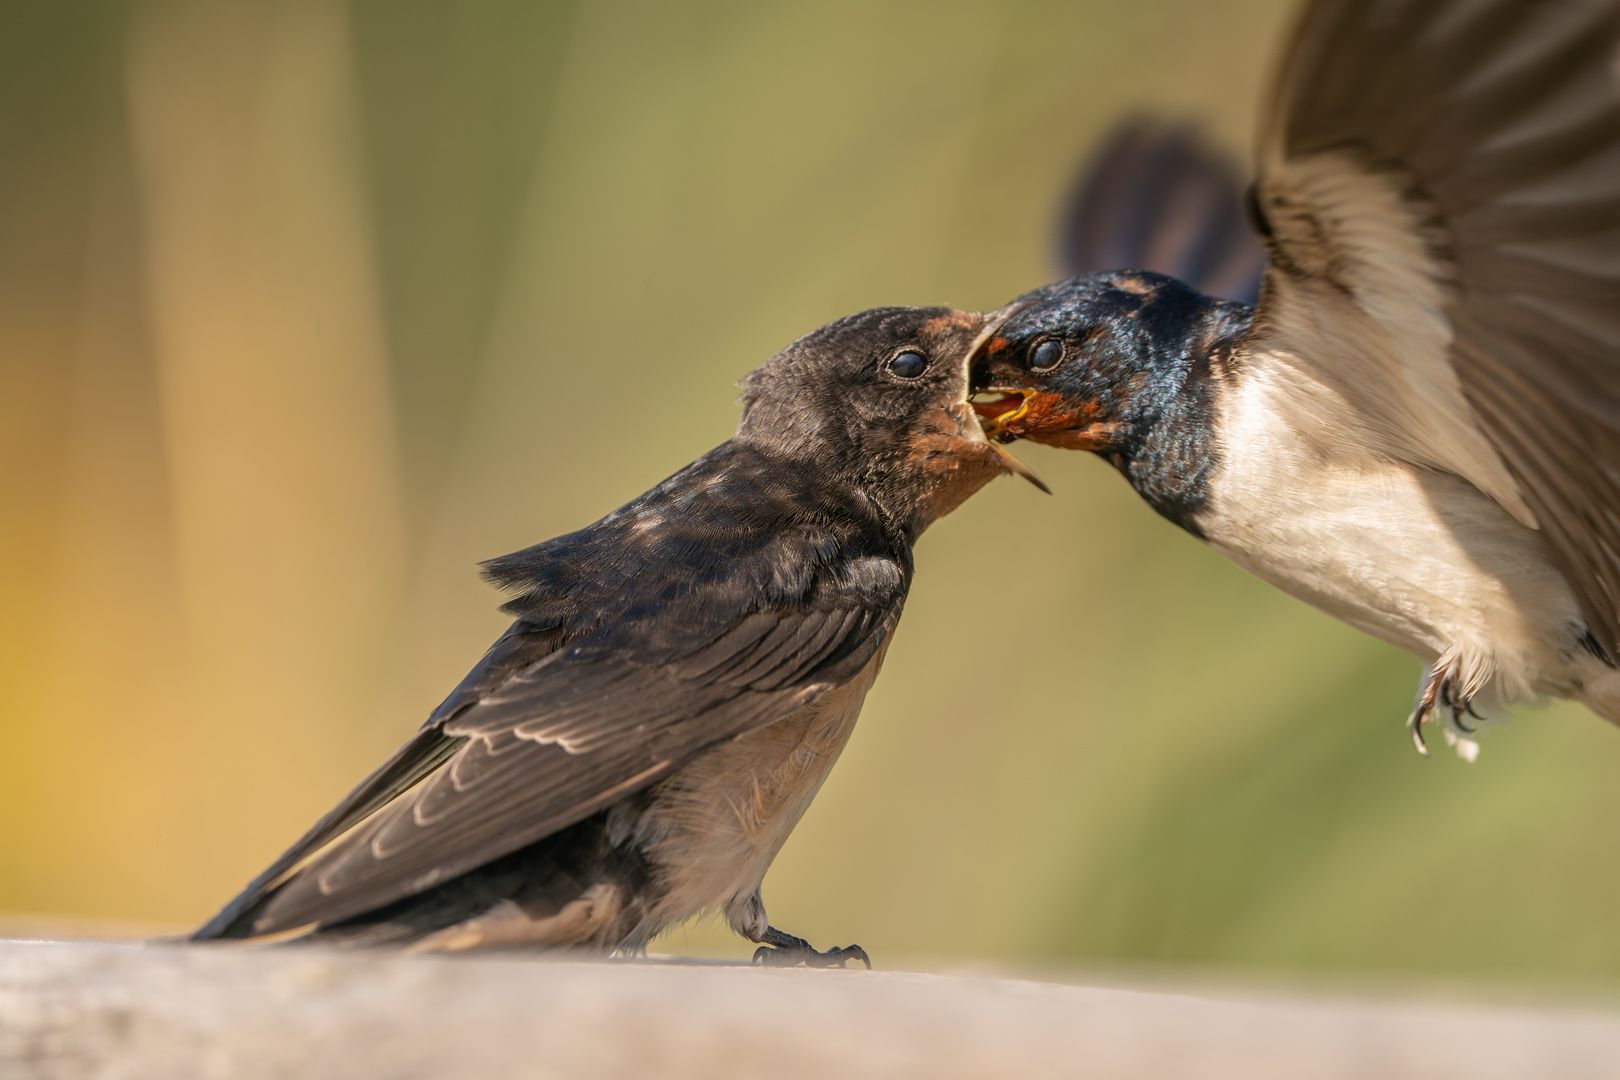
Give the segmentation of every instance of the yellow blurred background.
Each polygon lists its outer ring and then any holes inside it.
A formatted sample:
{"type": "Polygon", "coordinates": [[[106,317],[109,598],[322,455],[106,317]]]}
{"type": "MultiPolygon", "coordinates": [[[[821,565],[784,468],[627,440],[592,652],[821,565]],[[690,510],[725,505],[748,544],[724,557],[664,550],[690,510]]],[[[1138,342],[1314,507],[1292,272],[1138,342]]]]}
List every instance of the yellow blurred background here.
{"type": "MultiPolygon", "coordinates": [[[[1051,278],[1055,208],[1090,146],[1122,115],[1137,108],[1200,117],[1223,144],[1244,148],[1289,0],[679,3],[650,0],[0,0],[0,911],[181,927],[207,916],[417,725],[504,625],[474,563],[591,522],[731,434],[736,379],[795,336],[851,310],[897,302],[989,308],[1051,278]]],[[[1107,467],[1085,455],[1025,449],[1057,497],[1003,480],[925,538],[906,618],[850,749],[765,883],[773,922],[825,945],[859,941],[884,964],[973,962],[1611,980],[1620,970],[1620,735],[1576,706],[1528,712],[1488,740],[1477,765],[1413,755],[1402,728],[1418,664],[1251,580],[1154,516],[1107,467]]],[[[675,933],[664,949],[746,956],[744,944],[711,927],[675,933]]]]}

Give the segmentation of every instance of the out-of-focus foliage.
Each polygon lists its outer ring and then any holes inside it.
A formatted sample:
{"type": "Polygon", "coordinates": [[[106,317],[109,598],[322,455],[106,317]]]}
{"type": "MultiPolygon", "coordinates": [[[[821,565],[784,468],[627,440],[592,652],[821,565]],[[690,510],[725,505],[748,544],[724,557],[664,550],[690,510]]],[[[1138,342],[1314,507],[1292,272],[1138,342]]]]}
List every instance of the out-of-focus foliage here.
{"type": "MultiPolygon", "coordinates": [[[[473,563],[592,521],[730,434],[734,379],[798,334],[849,310],[889,303],[996,305],[1050,277],[1052,213],[1088,148],[1122,112],[1143,108],[1200,116],[1226,144],[1245,146],[1267,62],[1287,15],[1285,0],[712,3],[371,0],[9,0],[0,6],[0,909],[185,922],[207,915],[413,728],[503,626],[473,563]]],[[[1477,766],[1413,756],[1401,728],[1417,664],[1249,579],[1153,515],[1098,461],[1027,449],[1057,497],[1001,481],[927,537],[907,617],[852,745],[765,884],[774,922],[826,944],[859,941],[877,956],[1069,964],[1131,962],[1453,973],[1620,973],[1620,736],[1576,707],[1529,714],[1488,742],[1477,766]]],[[[676,933],[670,947],[745,951],[713,928],[676,933]]]]}

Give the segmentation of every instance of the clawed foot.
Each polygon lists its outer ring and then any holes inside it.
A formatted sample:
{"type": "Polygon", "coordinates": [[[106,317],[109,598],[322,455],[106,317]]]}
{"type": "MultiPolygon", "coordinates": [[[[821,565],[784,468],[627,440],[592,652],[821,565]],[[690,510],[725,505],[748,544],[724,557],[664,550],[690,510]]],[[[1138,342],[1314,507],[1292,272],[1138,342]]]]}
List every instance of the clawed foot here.
{"type": "Polygon", "coordinates": [[[1450,665],[1437,664],[1430,672],[1407,724],[1415,747],[1420,755],[1427,757],[1428,753],[1421,727],[1428,722],[1437,706],[1450,709],[1457,728],[1466,734],[1472,734],[1474,730],[1462,721],[1465,714],[1476,719],[1484,719],[1472,709],[1472,698],[1459,683],[1450,665]]]}
{"type": "Polygon", "coordinates": [[[869,971],[872,966],[867,952],[857,945],[830,949],[825,952],[817,951],[805,940],[768,926],[753,957],[754,964],[769,966],[795,966],[801,963],[812,968],[835,967],[842,968],[847,960],[860,960],[869,971]]]}

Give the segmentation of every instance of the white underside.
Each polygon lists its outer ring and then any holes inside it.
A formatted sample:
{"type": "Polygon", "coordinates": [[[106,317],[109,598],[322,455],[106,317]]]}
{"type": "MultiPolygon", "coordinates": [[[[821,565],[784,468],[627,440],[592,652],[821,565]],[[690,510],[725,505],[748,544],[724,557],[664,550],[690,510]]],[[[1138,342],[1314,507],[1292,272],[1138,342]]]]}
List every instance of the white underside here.
{"type": "MultiPolygon", "coordinates": [[[[1378,455],[1367,433],[1323,419],[1346,411],[1293,408],[1305,390],[1298,364],[1259,361],[1230,376],[1218,399],[1217,439],[1222,462],[1210,482],[1211,504],[1198,520],[1212,546],[1255,575],[1360,629],[1411,651],[1430,666],[1442,665],[1487,707],[1545,695],[1581,698],[1610,720],[1620,720],[1620,676],[1579,647],[1577,635],[1583,621],[1574,596],[1553,563],[1542,537],[1462,477],[1378,455]]],[[[1331,398],[1332,390],[1317,385],[1310,393],[1331,398]]]]}
{"type": "Polygon", "coordinates": [[[1449,301],[1466,284],[1446,254],[1456,237],[1397,169],[1371,168],[1354,153],[1333,151],[1291,158],[1273,138],[1257,193],[1285,259],[1269,268],[1253,333],[1216,394],[1220,468],[1211,481],[1212,503],[1198,521],[1213,545],[1250,571],[1341,619],[1413,652],[1478,701],[1476,711],[1541,695],[1579,698],[1610,720],[1620,721],[1620,676],[1579,644],[1584,620],[1520,489],[1468,399],[1454,363],[1449,301]]]}

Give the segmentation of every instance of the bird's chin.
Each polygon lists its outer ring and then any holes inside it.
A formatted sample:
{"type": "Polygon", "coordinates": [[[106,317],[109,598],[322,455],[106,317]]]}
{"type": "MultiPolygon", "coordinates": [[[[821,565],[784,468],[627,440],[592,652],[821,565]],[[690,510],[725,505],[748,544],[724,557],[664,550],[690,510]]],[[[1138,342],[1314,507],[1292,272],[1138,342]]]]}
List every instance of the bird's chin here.
{"type": "Polygon", "coordinates": [[[952,512],[975,493],[997,477],[1010,471],[1005,450],[984,439],[975,428],[973,433],[933,440],[933,447],[914,447],[922,452],[914,461],[916,468],[910,486],[915,493],[915,522],[919,530],[952,512]]]}
{"type": "Polygon", "coordinates": [[[987,425],[976,403],[964,400],[955,407],[959,429],[959,441],[972,446],[957,452],[976,457],[990,465],[997,474],[1009,472],[1021,477],[1045,493],[1051,494],[1051,490],[1029,467],[994,440],[993,430],[987,425]]]}

